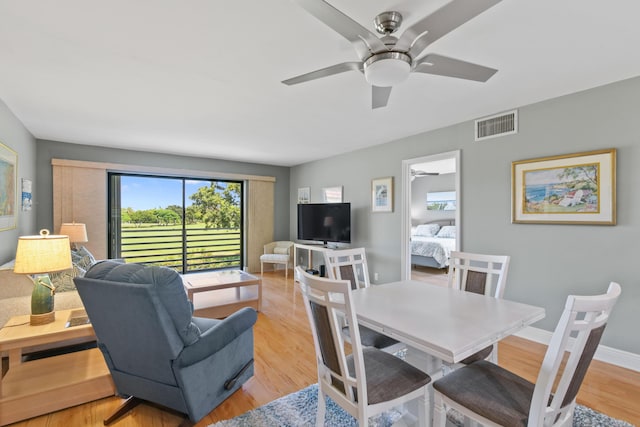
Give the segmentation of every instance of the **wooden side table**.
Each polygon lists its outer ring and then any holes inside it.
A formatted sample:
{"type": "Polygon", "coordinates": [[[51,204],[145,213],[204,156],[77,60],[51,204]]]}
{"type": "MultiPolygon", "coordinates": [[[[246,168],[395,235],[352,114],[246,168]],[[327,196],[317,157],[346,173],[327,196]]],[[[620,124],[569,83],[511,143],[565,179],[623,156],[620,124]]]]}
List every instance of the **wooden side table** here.
{"type": "Polygon", "coordinates": [[[95,348],[39,359],[22,363],[22,350],[28,347],[58,343],[77,338],[90,338],[95,336],[92,326],[88,324],[70,327],[65,327],[72,310],[56,311],[56,321],[45,325],[31,326],[29,322],[29,315],[12,317],[0,331],[0,353],[8,352],[9,356],[9,367],[4,377],[0,378],[0,427],[4,425],[113,395],[115,390],[110,374],[100,350],[95,348]]]}

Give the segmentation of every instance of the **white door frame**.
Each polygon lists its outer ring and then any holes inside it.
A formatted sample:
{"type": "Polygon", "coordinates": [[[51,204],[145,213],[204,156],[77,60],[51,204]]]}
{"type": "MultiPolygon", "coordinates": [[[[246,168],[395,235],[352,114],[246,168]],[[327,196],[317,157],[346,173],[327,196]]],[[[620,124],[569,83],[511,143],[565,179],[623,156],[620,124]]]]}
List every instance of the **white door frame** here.
{"type": "Polygon", "coordinates": [[[456,250],[460,250],[461,246],[461,211],[462,207],[461,184],[461,150],[447,152],[416,158],[402,160],[402,214],[401,227],[402,233],[401,246],[402,250],[401,259],[402,265],[401,274],[402,280],[409,280],[411,276],[410,234],[411,232],[411,165],[453,158],[455,159],[456,171],[455,181],[456,201],[457,206],[455,214],[456,240],[456,250]]]}

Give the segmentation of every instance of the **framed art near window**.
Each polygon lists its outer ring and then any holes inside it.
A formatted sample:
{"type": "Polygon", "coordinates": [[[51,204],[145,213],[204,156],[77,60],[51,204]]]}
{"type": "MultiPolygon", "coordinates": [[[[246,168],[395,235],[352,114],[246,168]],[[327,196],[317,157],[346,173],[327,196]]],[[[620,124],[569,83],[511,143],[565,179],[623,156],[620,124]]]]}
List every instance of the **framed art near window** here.
{"type": "Polygon", "coordinates": [[[5,145],[0,142],[0,231],[14,228],[16,227],[17,207],[17,153],[5,145]]]}
{"type": "Polygon", "coordinates": [[[512,162],[512,223],[587,224],[616,225],[616,149],[603,150],[563,155],[512,162]]]}
{"type": "Polygon", "coordinates": [[[387,177],[383,178],[372,179],[372,212],[393,212],[393,177],[387,177]]]}

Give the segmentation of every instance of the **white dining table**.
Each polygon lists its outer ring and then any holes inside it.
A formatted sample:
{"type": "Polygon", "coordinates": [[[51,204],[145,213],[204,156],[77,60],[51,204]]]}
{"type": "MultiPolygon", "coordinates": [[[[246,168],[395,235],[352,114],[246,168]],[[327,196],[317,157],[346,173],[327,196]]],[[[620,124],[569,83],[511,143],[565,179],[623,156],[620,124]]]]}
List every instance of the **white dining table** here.
{"type": "MultiPolygon", "coordinates": [[[[358,323],[396,339],[406,346],[405,360],[430,375],[433,382],[446,373],[444,366],[450,366],[545,317],[544,308],[417,281],[408,280],[360,288],[351,292],[358,323]]],[[[418,412],[417,402],[408,403],[405,414],[394,426],[414,425],[418,412]],[[404,422],[408,413],[410,421],[404,422]]],[[[430,413],[425,425],[431,426],[433,414],[433,396],[431,392],[430,413]]]]}
{"type": "Polygon", "coordinates": [[[408,280],[367,287],[353,291],[352,296],[357,317],[359,323],[398,340],[411,348],[416,349],[448,363],[455,363],[543,318],[545,314],[544,308],[508,300],[496,298],[413,280],[408,280]]]}

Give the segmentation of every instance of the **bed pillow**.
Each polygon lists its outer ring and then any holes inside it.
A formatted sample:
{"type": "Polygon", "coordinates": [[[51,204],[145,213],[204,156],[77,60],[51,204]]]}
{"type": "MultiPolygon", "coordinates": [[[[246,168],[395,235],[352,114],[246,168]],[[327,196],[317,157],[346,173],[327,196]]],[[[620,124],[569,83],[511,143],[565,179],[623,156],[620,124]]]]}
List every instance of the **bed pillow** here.
{"type": "Polygon", "coordinates": [[[431,237],[436,235],[436,234],[440,228],[441,227],[437,224],[422,224],[417,226],[414,235],[419,236],[431,237]]]}
{"type": "Polygon", "coordinates": [[[437,237],[442,238],[456,238],[456,230],[455,226],[443,226],[437,234],[437,237]]]}

